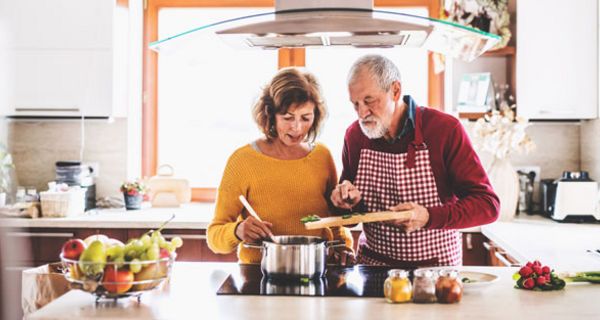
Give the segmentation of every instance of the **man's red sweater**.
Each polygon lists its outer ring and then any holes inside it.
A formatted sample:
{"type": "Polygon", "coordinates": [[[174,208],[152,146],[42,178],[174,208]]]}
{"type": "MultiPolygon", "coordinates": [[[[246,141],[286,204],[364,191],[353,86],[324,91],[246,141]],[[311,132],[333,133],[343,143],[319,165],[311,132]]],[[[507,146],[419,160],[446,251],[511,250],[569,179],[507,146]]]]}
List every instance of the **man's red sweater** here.
{"type": "MultiPolygon", "coordinates": [[[[422,113],[422,119],[421,128],[424,141],[428,147],[431,164],[442,206],[427,208],[430,216],[429,221],[425,227],[431,229],[457,229],[477,226],[493,222],[498,218],[500,205],[499,199],[494,192],[479,159],[472,146],[468,136],[460,122],[456,118],[431,108],[419,108],[422,113]]],[[[343,169],[340,181],[347,180],[354,182],[357,171],[361,149],[369,149],[377,151],[397,154],[407,152],[409,143],[414,139],[414,123],[412,128],[393,142],[388,142],[384,138],[370,139],[364,135],[357,120],[346,131],[343,153],[343,169]]],[[[406,95],[405,100],[411,108],[416,108],[413,100],[406,95]]]]}

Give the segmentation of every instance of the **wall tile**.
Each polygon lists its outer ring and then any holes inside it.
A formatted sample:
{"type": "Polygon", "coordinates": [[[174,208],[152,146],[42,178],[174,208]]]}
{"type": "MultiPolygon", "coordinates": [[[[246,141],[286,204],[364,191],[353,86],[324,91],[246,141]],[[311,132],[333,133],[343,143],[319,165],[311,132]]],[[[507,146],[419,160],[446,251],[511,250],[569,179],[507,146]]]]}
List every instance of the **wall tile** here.
{"type": "MultiPolygon", "coordinates": [[[[48,181],[55,180],[55,162],[61,160],[80,160],[80,148],[81,122],[76,120],[26,121],[19,120],[9,122],[7,126],[9,150],[13,155],[20,186],[34,186],[39,190],[46,190],[48,181]]],[[[99,197],[119,194],[118,188],[121,182],[126,179],[127,159],[127,119],[118,118],[111,122],[104,120],[86,120],[85,125],[85,143],[83,157],[84,162],[98,162],[100,166],[100,176],[96,179],[97,195],[99,197]]]]}
{"type": "Polygon", "coordinates": [[[600,118],[595,120],[583,121],[581,129],[581,166],[582,170],[589,171],[591,178],[599,182],[600,180],[600,118]]]}

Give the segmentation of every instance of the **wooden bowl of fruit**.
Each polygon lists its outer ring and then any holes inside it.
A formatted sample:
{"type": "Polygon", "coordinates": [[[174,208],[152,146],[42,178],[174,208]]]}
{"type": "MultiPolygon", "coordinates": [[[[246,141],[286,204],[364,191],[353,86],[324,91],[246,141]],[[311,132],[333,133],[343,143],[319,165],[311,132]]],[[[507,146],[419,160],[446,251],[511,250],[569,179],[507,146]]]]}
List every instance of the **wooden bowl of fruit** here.
{"type": "Polygon", "coordinates": [[[175,237],[170,241],[166,241],[159,231],[150,231],[138,238],[129,239],[126,244],[114,239],[99,235],[91,236],[85,240],[71,239],[64,244],[60,255],[66,279],[71,283],[71,287],[92,293],[98,298],[115,298],[135,296],[139,299],[142,293],[159,287],[170,275],[173,263],[176,257],[176,249],[182,246],[183,242],[180,237],[175,237]]]}

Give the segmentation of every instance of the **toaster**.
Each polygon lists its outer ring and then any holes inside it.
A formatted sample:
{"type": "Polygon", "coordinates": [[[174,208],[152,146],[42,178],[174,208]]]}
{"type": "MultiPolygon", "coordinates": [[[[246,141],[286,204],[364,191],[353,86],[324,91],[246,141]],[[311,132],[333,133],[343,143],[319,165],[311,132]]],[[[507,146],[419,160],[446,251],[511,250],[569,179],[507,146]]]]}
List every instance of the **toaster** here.
{"type": "Polygon", "coordinates": [[[589,222],[600,221],[600,211],[598,207],[598,183],[590,179],[587,171],[565,171],[561,178],[545,186],[545,188],[551,189],[546,191],[545,208],[546,214],[554,220],[569,222],[589,222]]]}

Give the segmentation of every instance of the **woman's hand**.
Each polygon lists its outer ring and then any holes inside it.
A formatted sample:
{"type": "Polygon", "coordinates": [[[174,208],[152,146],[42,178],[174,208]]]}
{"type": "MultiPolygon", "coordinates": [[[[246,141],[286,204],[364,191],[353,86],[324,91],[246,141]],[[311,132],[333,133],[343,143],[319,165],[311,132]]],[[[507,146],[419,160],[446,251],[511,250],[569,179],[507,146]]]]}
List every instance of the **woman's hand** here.
{"type": "Polygon", "coordinates": [[[235,232],[236,236],[243,241],[249,243],[254,243],[259,241],[263,239],[269,238],[273,236],[271,229],[272,225],[270,222],[264,221],[261,222],[252,216],[250,216],[237,225],[235,232]]]}
{"type": "Polygon", "coordinates": [[[361,201],[361,194],[359,190],[348,180],[344,180],[342,183],[337,185],[333,190],[330,197],[331,201],[333,205],[339,208],[346,209],[350,209],[361,201]]]}
{"type": "Polygon", "coordinates": [[[356,263],[356,259],[354,253],[352,249],[344,246],[345,247],[334,247],[329,250],[328,255],[327,262],[331,264],[339,265],[344,266],[352,266],[356,263]]]}

